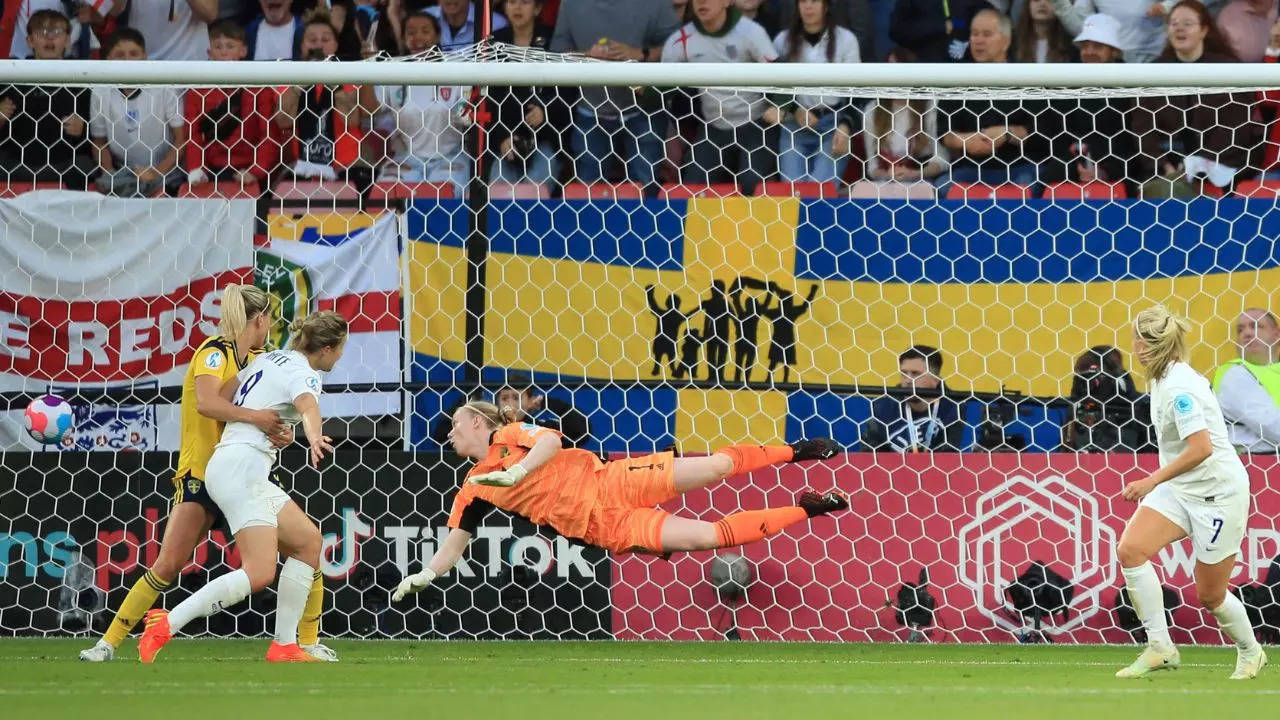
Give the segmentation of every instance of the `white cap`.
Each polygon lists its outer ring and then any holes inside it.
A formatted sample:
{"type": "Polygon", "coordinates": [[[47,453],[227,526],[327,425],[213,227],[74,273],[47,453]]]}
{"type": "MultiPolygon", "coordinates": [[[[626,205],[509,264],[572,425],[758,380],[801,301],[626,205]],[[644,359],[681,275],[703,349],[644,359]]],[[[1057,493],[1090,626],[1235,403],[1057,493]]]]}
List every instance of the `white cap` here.
{"type": "Polygon", "coordinates": [[[1119,39],[1120,22],[1115,18],[1106,14],[1098,13],[1089,16],[1084,20],[1080,32],[1073,42],[1077,45],[1085,41],[1091,41],[1106,45],[1124,51],[1119,39]]]}

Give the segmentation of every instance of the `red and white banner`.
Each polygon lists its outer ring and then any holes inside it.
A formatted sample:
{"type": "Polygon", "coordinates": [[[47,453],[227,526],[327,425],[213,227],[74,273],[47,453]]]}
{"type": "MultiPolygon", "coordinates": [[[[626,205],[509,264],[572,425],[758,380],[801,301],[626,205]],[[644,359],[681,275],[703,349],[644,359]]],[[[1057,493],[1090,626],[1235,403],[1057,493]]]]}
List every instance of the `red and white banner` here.
{"type": "MultiPolygon", "coordinates": [[[[232,282],[248,282],[252,279],[254,203],[248,200],[120,199],[89,193],[43,191],[0,200],[0,391],[56,392],[68,388],[132,387],[139,388],[180,385],[192,352],[205,337],[216,332],[221,288],[232,282]]],[[[160,405],[154,410],[137,407],[77,407],[76,429],[66,446],[77,449],[175,449],[177,444],[177,407],[160,405]]],[[[38,448],[21,429],[21,411],[0,414],[0,449],[38,448]]]]}
{"type": "MultiPolygon", "coordinates": [[[[1117,627],[1113,607],[1122,580],[1114,545],[1136,505],[1119,498],[1124,483],[1139,479],[1158,465],[1155,455],[995,454],[920,454],[854,453],[831,461],[787,466],[733,479],[668,504],[666,510],[711,521],[735,510],[790,505],[800,490],[837,487],[851,495],[851,511],[795,525],[774,538],[736,550],[753,562],[756,578],[735,618],[744,639],[883,641],[907,639],[887,605],[904,583],[915,583],[922,567],[928,567],[930,591],[937,600],[936,624],[928,636],[938,642],[1010,641],[1027,626],[1005,599],[1005,588],[1036,559],[1073,582],[1076,591],[1065,618],[1044,620],[1043,631],[1058,642],[1131,642],[1131,636],[1117,627]]],[[[728,616],[707,576],[711,553],[695,553],[669,561],[633,555],[617,556],[612,578],[613,628],[619,639],[721,639],[728,616]]],[[[1280,515],[1280,458],[1254,455],[1248,461],[1255,503],[1232,580],[1234,586],[1261,582],[1280,547],[1274,519],[1280,515]]],[[[1212,618],[1196,604],[1191,572],[1196,562],[1186,539],[1161,551],[1153,562],[1163,583],[1179,591],[1184,601],[1173,613],[1175,642],[1222,643],[1212,618]]]]}
{"type": "MultiPolygon", "coordinates": [[[[256,261],[256,281],[279,299],[282,319],[281,331],[273,340],[280,345],[288,342],[283,326],[299,315],[320,310],[336,310],[348,320],[350,333],[342,359],[325,378],[325,383],[394,383],[401,379],[404,352],[401,340],[401,279],[397,216],[386,212],[368,226],[348,232],[337,245],[273,238],[266,247],[259,248],[256,261]]],[[[348,393],[323,395],[320,402],[324,416],[342,416],[400,414],[403,406],[399,392],[382,393],[348,393]]]]}

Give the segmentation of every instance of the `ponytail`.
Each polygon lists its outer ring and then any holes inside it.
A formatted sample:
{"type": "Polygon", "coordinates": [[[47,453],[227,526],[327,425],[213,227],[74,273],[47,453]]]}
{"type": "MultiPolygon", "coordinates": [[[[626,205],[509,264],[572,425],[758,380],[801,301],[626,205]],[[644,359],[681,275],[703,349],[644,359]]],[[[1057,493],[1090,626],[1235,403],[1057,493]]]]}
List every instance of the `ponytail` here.
{"type": "Polygon", "coordinates": [[[262,289],[250,284],[230,284],[225,288],[222,296],[218,332],[225,338],[233,340],[248,327],[249,322],[259,315],[268,311],[270,306],[270,296],[262,289]]]}
{"type": "Polygon", "coordinates": [[[289,348],[305,354],[315,353],[326,347],[338,347],[346,340],[348,333],[348,323],[342,316],[330,309],[311,314],[293,321],[289,326],[290,338],[289,348]]]}
{"type": "Polygon", "coordinates": [[[520,410],[506,405],[500,409],[492,403],[484,401],[471,401],[462,406],[484,419],[491,428],[496,429],[511,423],[518,422],[522,416],[520,410]]]}
{"type": "Polygon", "coordinates": [[[1186,319],[1176,316],[1163,305],[1157,305],[1138,313],[1134,320],[1133,327],[1135,334],[1146,343],[1147,349],[1138,355],[1138,359],[1144,366],[1150,380],[1157,380],[1163,378],[1173,363],[1188,358],[1187,337],[1191,330],[1191,325],[1186,319]]]}

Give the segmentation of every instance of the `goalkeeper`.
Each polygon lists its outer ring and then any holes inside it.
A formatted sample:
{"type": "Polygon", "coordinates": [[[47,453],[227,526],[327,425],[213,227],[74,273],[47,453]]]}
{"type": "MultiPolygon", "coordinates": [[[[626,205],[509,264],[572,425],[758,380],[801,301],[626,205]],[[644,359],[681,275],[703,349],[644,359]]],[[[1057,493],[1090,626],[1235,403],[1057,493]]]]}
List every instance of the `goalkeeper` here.
{"type": "Polygon", "coordinates": [[[664,553],[716,549],[744,544],[777,534],[786,527],[805,519],[848,508],[848,499],[838,491],[801,493],[795,506],[739,512],[714,522],[678,517],[653,506],[725,478],[775,464],[833,457],[840,450],[833,441],[823,438],[786,445],[733,445],[706,457],[677,458],[670,452],[603,462],[589,450],[562,449],[559,431],[534,425],[509,422],[516,411],[473,400],[454,412],[449,440],[457,454],[477,460],[455,497],[448,524],[452,530],[423,570],[404,579],[394,592],[393,601],[423,589],[455,565],[486,514],[496,507],[522,516],[536,524],[550,526],[561,534],[617,553],[632,552],[664,553]]]}

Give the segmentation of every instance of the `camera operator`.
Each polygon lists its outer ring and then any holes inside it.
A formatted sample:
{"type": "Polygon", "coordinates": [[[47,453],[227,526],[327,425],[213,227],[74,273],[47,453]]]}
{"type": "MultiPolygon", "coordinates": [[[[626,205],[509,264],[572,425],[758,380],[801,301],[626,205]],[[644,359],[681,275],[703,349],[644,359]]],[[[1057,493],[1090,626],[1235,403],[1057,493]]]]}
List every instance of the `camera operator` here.
{"type": "Polygon", "coordinates": [[[959,452],[964,428],[959,416],[959,408],[955,401],[941,394],[946,391],[941,376],[943,357],[939,349],[924,345],[914,345],[899,355],[900,388],[911,391],[911,395],[902,398],[887,396],[877,398],[872,405],[872,416],[862,436],[863,450],[897,452],[942,451],[959,452]]]}
{"type": "Polygon", "coordinates": [[[1066,449],[1083,452],[1148,452],[1154,450],[1150,436],[1150,426],[1142,419],[1149,417],[1148,400],[1137,392],[1130,374],[1124,366],[1122,354],[1113,346],[1093,346],[1080,356],[1075,363],[1070,400],[1072,405],[1071,417],[1064,427],[1063,444],[1066,449]]]}

